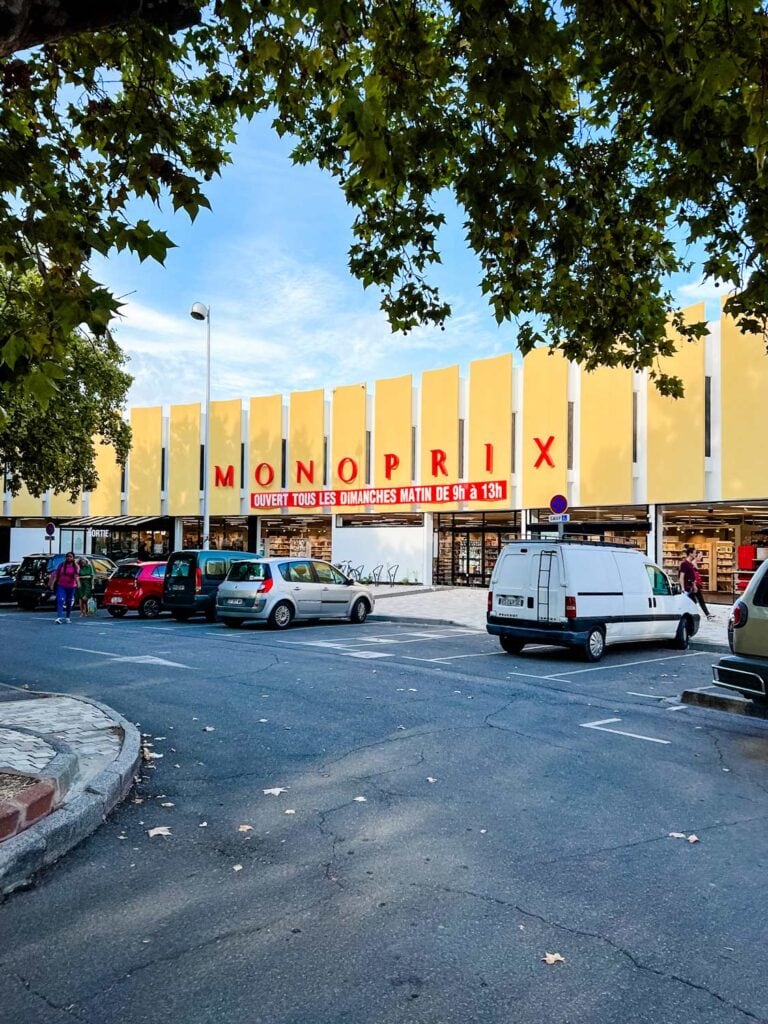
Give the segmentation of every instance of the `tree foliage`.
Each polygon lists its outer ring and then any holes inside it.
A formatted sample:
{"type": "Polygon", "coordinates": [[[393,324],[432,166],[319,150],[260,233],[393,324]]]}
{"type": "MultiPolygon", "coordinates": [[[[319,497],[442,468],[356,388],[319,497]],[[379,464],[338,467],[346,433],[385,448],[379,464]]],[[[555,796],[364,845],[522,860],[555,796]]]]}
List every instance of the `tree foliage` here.
{"type": "MultiPolygon", "coordinates": [[[[687,269],[685,245],[703,246],[702,272],[737,290],[727,306],[745,329],[765,332],[768,313],[766,155],[768,148],[768,21],[763,4],[742,0],[382,0],[218,0],[213,6],[191,0],[200,22],[172,34],[162,18],[133,19],[126,25],[51,41],[1,63],[0,257],[12,278],[34,267],[41,275],[41,332],[29,341],[0,325],[0,383],[26,376],[26,345],[49,364],[59,359],[61,335],[75,322],[101,331],[118,305],[86,272],[90,255],[123,248],[162,261],[172,241],[147,220],[130,220],[134,197],[169,201],[193,218],[206,203],[203,184],[226,163],[238,119],[271,109],[276,130],[296,138],[295,160],[316,163],[336,176],[354,213],[350,268],[364,285],[382,289],[382,305],[394,329],[444,321],[450,311],[429,274],[440,255],[441,201],[451,193],[463,211],[467,241],[481,261],[481,286],[498,321],[517,320],[522,351],[544,340],[589,367],[605,364],[657,368],[657,357],[673,350],[667,335],[670,274],[687,269]]],[[[685,339],[703,335],[704,324],[686,325],[678,314],[673,324],[685,339]]],[[[656,372],[661,391],[680,393],[680,382],[656,372]]]]}
{"type": "MultiPolygon", "coordinates": [[[[113,447],[117,460],[124,463],[130,448],[130,428],[121,417],[132,378],[123,370],[124,356],[107,331],[98,337],[89,337],[74,330],[67,339],[60,360],[50,365],[29,362],[25,378],[5,385],[3,392],[4,407],[0,419],[0,485],[5,475],[5,487],[17,494],[23,482],[34,496],[38,497],[48,490],[69,492],[73,498],[81,491],[94,490],[96,482],[94,438],[113,447]],[[45,411],[40,408],[39,394],[47,396],[45,411]],[[37,381],[37,385],[29,386],[29,381],[37,381]]],[[[27,308],[33,311],[41,283],[31,275],[27,308]]],[[[19,333],[24,334],[24,324],[19,324],[19,333]]],[[[27,326],[35,333],[28,317],[27,326]]]]}

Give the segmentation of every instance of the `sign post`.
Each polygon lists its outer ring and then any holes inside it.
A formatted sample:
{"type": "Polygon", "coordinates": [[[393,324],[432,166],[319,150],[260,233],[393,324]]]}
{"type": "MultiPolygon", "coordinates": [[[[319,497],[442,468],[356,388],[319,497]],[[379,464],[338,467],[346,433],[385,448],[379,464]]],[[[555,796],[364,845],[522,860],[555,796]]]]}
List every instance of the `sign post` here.
{"type": "Polygon", "coordinates": [[[548,517],[548,521],[558,525],[558,540],[563,540],[564,534],[564,524],[570,521],[570,517],[567,512],[568,506],[568,500],[563,494],[556,494],[551,498],[549,507],[553,514],[548,517]]]}

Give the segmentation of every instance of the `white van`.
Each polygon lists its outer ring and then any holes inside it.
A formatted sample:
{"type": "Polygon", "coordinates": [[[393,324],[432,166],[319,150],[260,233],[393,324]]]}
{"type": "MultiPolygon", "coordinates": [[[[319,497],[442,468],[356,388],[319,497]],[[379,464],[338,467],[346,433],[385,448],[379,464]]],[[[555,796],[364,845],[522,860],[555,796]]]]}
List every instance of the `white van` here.
{"type": "Polygon", "coordinates": [[[642,552],[630,547],[588,542],[531,540],[505,544],[493,570],[488,598],[487,632],[498,636],[505,652],[516,655],[529,643],[580,648],[587,661],[599,661],[607,644],[641,641],[672,641],[677,649],[686,649],[690,638],[698,631],[700,619],[697,605],[642,552]]]}

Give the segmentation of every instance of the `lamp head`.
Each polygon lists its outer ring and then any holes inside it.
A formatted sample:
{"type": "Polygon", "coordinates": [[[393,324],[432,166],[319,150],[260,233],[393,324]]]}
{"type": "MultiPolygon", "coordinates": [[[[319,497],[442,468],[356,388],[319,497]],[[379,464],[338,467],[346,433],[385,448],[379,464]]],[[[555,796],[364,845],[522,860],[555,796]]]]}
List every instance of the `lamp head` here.
{"type": "Polygon", "coordinates": [[[193,319],[201,321],[207,320],[209,315],[209,309],[202,303],[196,302],[191,306],[190,315],[193,319]]]}

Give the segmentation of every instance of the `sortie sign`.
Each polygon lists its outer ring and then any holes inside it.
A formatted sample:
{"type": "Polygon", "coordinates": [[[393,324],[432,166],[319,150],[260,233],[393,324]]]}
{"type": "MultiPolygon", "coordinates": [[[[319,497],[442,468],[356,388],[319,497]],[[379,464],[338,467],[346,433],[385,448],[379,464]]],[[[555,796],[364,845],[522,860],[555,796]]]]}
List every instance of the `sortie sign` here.
{"type": "Polygon", "coordinates": [[[410,504],[414,505],[452,503],[468,501],[502,501],[507,499],[507,482],[502,480],[434,485],[420,485],[393,487],[369,487],[354,489],[329,489],[305,491],[282,490],[273,492],[252,492],[250,496],[250,509],[279,508],[310,508],[362,506],[384,507],[390,505],[410,504]]]}

